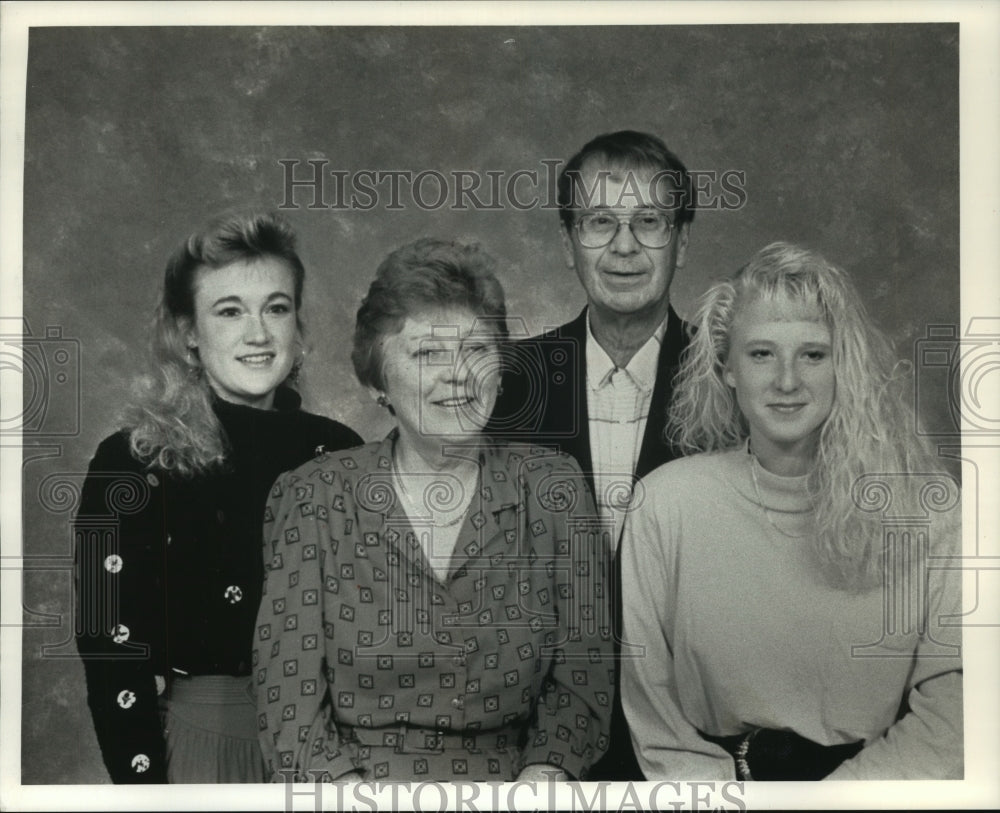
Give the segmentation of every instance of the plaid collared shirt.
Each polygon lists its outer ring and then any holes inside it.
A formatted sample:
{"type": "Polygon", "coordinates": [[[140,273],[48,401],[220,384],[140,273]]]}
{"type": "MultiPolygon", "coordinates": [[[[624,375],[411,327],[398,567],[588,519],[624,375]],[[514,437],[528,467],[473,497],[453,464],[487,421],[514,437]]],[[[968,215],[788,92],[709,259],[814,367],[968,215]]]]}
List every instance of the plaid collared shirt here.
{"type": "Polygon", "coordinates": [[[666,318],[624,368],[618,368],[593,336],[588,313],[586,349],[588,414],[597,506],[603,519],[614,523],[613,541],[617,544],[632,494],[634,475],[651,403],[660,349],[667,325],[666,318]]]}

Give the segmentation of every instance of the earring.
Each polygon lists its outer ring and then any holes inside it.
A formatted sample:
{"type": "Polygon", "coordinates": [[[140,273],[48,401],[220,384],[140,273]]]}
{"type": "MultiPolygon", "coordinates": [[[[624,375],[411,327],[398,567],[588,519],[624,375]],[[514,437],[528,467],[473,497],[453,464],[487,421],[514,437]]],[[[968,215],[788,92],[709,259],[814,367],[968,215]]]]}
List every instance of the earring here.
{"type": "Polygon", "coordinates": [[[300,347],[298,358],[294,362],[285,381],[291,384],[296,384],[298,381],[304,364],[306,352],[304,347],[300,347]]]}
{"type": "Polygon", "coordinates": [[[502,395],[504,391],[504,389],[503,388],[502,383],[497,385],[497,397],[503,396],[502,395]]]}
{"type": "Polygon", "coordinates": [[[385,408],[390,408],[390,403],[387,397],[384,393],[380,393],[377,398],[376,402],[380,407],[385,408]]]}
{"type": "Polygon", "coordinates": [[[188,346],[185,360],[188,367],[188,376],[193,380],[199,380],[203,372],[201,366],[198,362],[197,349],[195,346],[188,346]]]}

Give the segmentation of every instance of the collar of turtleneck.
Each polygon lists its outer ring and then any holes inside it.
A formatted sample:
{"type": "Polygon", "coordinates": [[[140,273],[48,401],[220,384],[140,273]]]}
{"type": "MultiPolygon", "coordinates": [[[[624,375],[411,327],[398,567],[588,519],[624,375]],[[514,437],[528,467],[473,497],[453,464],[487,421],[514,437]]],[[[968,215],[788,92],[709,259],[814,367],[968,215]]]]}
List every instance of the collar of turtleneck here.
{"type": "Polygon", "coordinates": [[[288,387],[279,387],[276,391],[272,409],[263,409],[235,403],[219,398],[216,394],[212,393],[212,407],[231,442],[237,442],[237,438],[247,433],[265,436],[274,431],[279,431],[299,409],[302,400],[298,393],[288,387]]]}
{"type": "Polygon", "coordinates": [[[791,477],[776,475],[763,468],[745,443],[741,451],[731,456],[732,465],[731,478],[734,488],[749,501],[763,508],[770,519],[781,524],[779,530],[795,534],[806,529],[813,510],[812,501],[808,493],[808,475],[791,477]]]}
{"type": "Polygon", "coordinates": [[[281,386],[276,389],[272,409],[262,409],[232,402],[221,398],[213,391],[211,395],[212,407],[220,418],[229,417],[264,418],[269,415],[273,415],[298,409],[301,404],[301,398],[297,392],[287,387],[281,386]]]}

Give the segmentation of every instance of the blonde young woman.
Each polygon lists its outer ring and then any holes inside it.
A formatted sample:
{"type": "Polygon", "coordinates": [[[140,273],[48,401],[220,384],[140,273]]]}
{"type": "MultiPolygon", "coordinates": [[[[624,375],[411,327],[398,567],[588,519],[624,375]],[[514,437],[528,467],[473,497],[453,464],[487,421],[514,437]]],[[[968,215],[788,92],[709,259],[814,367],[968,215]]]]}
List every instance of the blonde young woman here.
{"type": "Polygon", "coordinates": [[[705,294],[693,322],[697,330],[677,381],[670,419],[675,441],[693,456],[667,464],[646,477],[626,527],[623,570],[625,640],[645,646],[645,657],[623,662],[623,702],[642,769],[648,779],[844,779],[961,778],[963,770],[960,628],[958,488],[920,444],[907,393],[889,345],[868,316],[848,276],[813,252],[780,242],[764,249],[731,279],[718,283],[705,294]]]}
{"type": "Polygon", "coordinates": [[[79,620],[77,644],[85,666],[89,704],[105,764],[113,783],[254,782],[263,778],[250,674],[252,633],[263,579],[261,528],[267,494],[277,476],[322,452],[356,446],[362,440],[345,425],[300,410],[300,396],[290,387],[303,358],[301,309],[305,271],[288,224],[269,213],[225,216],[189,237],[168,261],[153,333],[153,364],[125,415],[124,428],[101,442],[90,466],[77,518],[79,620]]]}

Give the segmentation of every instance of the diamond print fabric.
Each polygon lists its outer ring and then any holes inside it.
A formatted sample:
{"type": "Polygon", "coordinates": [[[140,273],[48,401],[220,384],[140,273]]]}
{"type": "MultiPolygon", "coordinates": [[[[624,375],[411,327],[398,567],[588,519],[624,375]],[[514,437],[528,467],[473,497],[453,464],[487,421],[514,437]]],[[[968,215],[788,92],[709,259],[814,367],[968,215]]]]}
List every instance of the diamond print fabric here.
{"type": "Polygon", "coordinates": [[[480,478],[443,581],[437,580],[416,534],[434,531],[411,521],[399,505],[390,474],[392,435],[382,442],[322,457],[281,478],[272,489],[265,526],[266,593],[259,612],[254,654],[262,748],[275,778],[336,778],[357,770],[367,779],[512,779],[525,763],[549,763],[580,779],[606,746],[613,682],[613,660],[608,601],[609,533],[597,515],[586,481],[572,458],[541,449],[488,445],[479,450],[480,478]]]}

